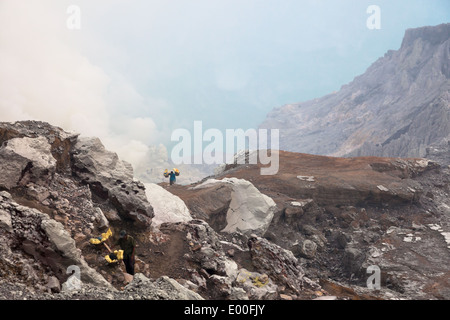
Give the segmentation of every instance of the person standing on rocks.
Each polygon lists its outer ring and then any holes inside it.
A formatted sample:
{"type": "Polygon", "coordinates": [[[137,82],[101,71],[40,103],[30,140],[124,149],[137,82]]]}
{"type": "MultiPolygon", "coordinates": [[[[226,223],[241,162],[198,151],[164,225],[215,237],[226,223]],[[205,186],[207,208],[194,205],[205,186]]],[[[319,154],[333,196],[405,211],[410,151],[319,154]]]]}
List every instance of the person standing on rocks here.
{"type": "Polygon", "coordinates": [[[176,175],[172,170],[169,175],[170,177],[170,185],[173,185],[176,181],[176,175]]]}
{"type": "Polygon", "coordinates": [[[135,240],[132,236],[128,235],[126,231],[122,230],[119,235],[119,239],[117,243],[121,248],[124,251],[123,256],[123,261],[125,265],[126,271],[129,275],[134,275],[135,255],[135,250],[136,244],[135,240]]]}

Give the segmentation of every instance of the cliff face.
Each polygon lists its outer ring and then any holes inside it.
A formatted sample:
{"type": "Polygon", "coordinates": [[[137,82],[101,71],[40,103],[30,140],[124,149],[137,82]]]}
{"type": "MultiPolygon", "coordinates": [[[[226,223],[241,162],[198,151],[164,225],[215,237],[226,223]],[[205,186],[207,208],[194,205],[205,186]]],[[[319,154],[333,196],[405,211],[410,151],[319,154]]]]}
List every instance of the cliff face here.
{"type": "Polygon", "coordinates": [[[407,30],[400,49],[396,51],[389,51],[369,67],[365,73],[357,77],[350,83],[343,86],[338,92],[307,102],[288,105],[275,109],[270,113],[260,127],[280,129],[280,146],[282,150],[315,154],[341,156],[363,156],[424,157],[427,147],[450,138],[450,23],[437,26],[407,30]]]}

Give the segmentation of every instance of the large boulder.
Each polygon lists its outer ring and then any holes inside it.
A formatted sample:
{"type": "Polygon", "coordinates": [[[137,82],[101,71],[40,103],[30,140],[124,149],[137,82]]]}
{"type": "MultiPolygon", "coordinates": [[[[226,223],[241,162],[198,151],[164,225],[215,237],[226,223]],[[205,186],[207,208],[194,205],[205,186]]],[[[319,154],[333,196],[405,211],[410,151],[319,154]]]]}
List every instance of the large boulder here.
{"type": "Polygon", "coordinates": [[[140,182],[133,179],[133,167],[128,163],[119,159],[116,153],[106,150],[104,146],[98,138],[88,138],[84,137],[78,139],[73,148],[72,153],[73,162],[72,167],[73,174],[83,182],[88,184],[95,195],[101,199],[110,202],[118,211],[122,218],[131,220],[139,227],[148,228],[151,224],[151,219],[154,215],[153,209],[147,199],[144,185],[140,182]]]}
{"type": "Polygon", "coordinates": [[[265,239],[255,236],[249,237],[248,244],[253,266],[259,273],[266,274],[275,282],[280,285],[284,285],[286,289],[297,295],[307,295],[316,290],[320,289],[320,285],[305,276],[305,272],[301,266],[298,260],[291,251],[284,249],[265,239]]]}
{"type": "Polygon", "coordinates": [[[41,121],[18,121],[14,123],[4,122],[0,122],[0,145],[11,139],[24,137],[33,138],[45,137],[50,145],[51,147],[51,153],[57,162],[56,167],[59,172],[69,173],[71,165],[70,151],[79,134],[71,132],[67,132],[60,128],[41,121]]]}
{"type": "Polygon", "coordinates": [[[233,191],[233,185],[226,183],[210,183],[204,188],[194,188],[186,186],[177,185],[173,185],[167,190],[181,198],[189,209],[191,216],[208,222],[208,223],[214,230],[218,232],[226,227],[227,223],[226,219],[229,206],[231,202],[231,195],[233,191]]]}
{"type": "Polygon", "coordinates": [[[177,196],[171,193],[162,187],[156,184],[150,183],[145,183],[145,190],[148,200],[152,206],[154,210],[154,216],[152,220],[152,226],[156,227],[162,224],[162,223],[169,222],[173,223],[178,222],[187,222],[192,219],[189,210],[183,201],[177,196]]]}
{"type": "Polygon", "coordinates": [[[84,280],[90,283],[114,290],[110,283],[106,281],[103,277],[87,264],[82,255],[80,250],[76,246],[74,239],[70,235],[64,228],[62,224],[50,218],[46,215],[41,213],[41,226],[48,238],[48,239],[62,256],[73,261],[73,265],[80,267],[80,280],[84,280]]]}
{"type": "Polygon", "coordinates": [[[222,186],[227,185],[231,186],[231,200],[226,215],[226,225],[221,231],[229,233],[236,232],[240,232],[244,234],[252,234],[263,235],[267,230],[272,220],[276,207],[275,202],[269,197],[263,194],[250,182],[243,179],[231,178],[225,178],[221,180],[210,179],[197,186],[193,187],[193,190],[213,187],[216,185],[222,186]]]}
{"type": "Polygon", "coordinates": [[[44,182],[49,180],[56,170],[56,159],[52,156],[51,147],[46,138],[42,137],[32,138],[25,137],[21,138],[14,138],[3,143],[0,149],[0,170],[2,173],[0,176],[0,187],[10,189],[19,185],[23,185],[29,182],[30,180],[44,182]]]}
{"type": "MultiPolygon", "coordinates": [[[[75,242],[69,233],[60,222],[58,222],[39,210],[21,205],[14,201],[9,193],[3,191],[0,195],[0,210],[3,223],[0,224],[0,236],[3,229],[9,233],[5,237],[5,241],[1,242],[0,246],[5,247],[0,250],[0,252],[11,252],[11,243],[16,243],[14,250],[18,248],[30,256],[41,265],[51,270],[51,274],[55,275],[61,283],[66,281],[68,277],[67,271],[72,267],[80,269],[80,280],[89,283],[109,289],[114,290],[110,283],[106,281],[103,277],[87,264],[79,249],[76,246],[75,242]]],[[[27,263],[22,262],[14,268],[24,268],[24,271],[18,271],[19,275],[27,270],[27,263]]],[[[22,258],[18,261],[27,261],[22,258]]],[[[8,255],[2,258],[8,259],[8,255]]]]}

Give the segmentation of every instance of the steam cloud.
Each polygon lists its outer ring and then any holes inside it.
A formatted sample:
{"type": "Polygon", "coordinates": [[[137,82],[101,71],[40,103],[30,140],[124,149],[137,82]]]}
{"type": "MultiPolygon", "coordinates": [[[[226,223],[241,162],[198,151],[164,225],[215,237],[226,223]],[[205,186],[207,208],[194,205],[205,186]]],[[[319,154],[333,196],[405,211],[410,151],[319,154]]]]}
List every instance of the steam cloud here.
{"type": "Polygon", "coordinates": [[[69,131],[73,131],[85,136],[95,136],[100,138],[107,149],[117,152],[121,158],[131,163],[134,168],[143,167],[143,163],[156,156],[154,152],[159,150],[161,158],[168,157],[164,145],[157,148],[149,148],[151,144],[157,142],[160,135],[153,119],[149,117],[132,117],[129,109],[145,107],[146,100],[119,74],[104,70],[90,61],[83,51],[77,34],[66,27],[66,9],[68,5],[64,0],[55,5],[55,1],[37,1],[3,0],[0,3],[0,121],[36,120],[45,121],[69,131]]]}

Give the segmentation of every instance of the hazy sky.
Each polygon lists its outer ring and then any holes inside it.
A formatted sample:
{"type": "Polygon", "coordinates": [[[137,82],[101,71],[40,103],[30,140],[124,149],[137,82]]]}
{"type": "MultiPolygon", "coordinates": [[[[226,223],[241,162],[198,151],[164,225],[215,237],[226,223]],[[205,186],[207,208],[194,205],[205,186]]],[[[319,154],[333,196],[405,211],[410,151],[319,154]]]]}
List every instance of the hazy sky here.
{"type": "Polygon", "coordinates": [[[0,0],[0,121],[34,119],[46,121],[83,134],[99,136],[105,143],[133,163],[143,159],[149,144],[169,143],[171,131],[177,128],[192,128],[194,120],[203,120],[203,128],[234,129],[256,128],[273,108],[289,103],[306,101],[335,91],[363,72],[389,49],[399,49],[405,29],[450,22],[450,0],[282,0],[82,0],[0,0]],[[380,7],[381,29],[369,29],[365,23],[371,14],[366,11],[371,4],[380,7]],[[67,25],[68,20],[79,17],[80,28],[71,29],[67,25]],[[67,9],[72,5],[79,9],[79,16],[67,9]]]}

